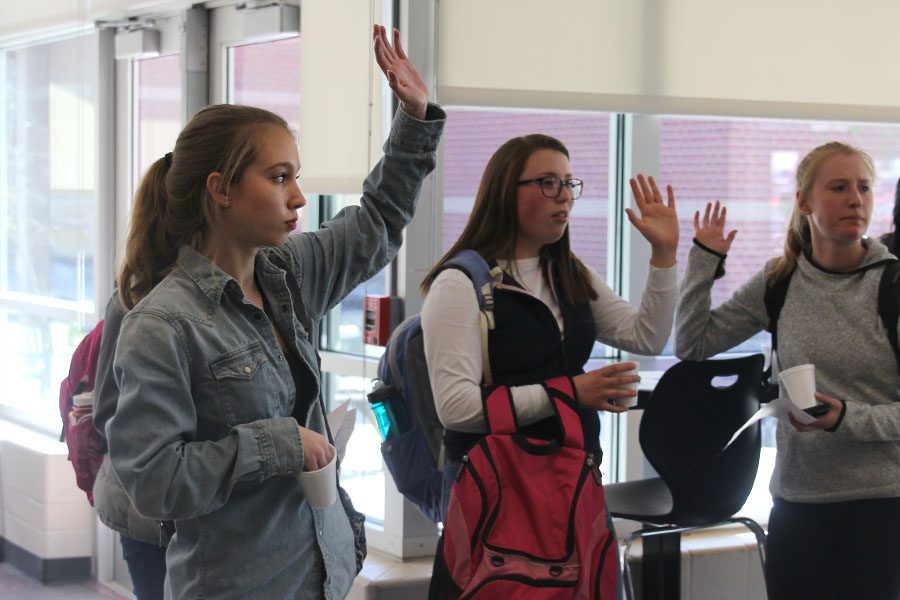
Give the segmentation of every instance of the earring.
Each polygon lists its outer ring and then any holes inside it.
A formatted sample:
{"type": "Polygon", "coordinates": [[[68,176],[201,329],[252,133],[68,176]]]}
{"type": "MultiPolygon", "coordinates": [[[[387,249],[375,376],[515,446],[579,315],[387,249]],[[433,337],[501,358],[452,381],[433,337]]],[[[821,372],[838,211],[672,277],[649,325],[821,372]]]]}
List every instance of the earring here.
{"type": "Polygon", "coordinates": [[[230,206],[230,202],[226,197],[225,201],[223,203],[223,207],[225,208],[229,208],[230,206]]]}

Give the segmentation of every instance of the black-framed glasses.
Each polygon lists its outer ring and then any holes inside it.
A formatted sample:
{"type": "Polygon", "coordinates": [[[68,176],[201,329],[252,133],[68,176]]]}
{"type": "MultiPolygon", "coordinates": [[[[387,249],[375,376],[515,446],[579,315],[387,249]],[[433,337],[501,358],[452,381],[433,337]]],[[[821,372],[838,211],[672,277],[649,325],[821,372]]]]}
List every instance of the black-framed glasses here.
{"type": "Polygon", "coordinates": [[[564,186],[570,191],[573,200],[577,200],[581,195],[583,187],[583,181],[579,179],[569,179],[563,180],[555,176],[545,176],[543,177],[518,181],[517,185],[526,185],[534,183],[539,183],[543,195],[548,198],[555,199],[559,197],[564,186]]]}

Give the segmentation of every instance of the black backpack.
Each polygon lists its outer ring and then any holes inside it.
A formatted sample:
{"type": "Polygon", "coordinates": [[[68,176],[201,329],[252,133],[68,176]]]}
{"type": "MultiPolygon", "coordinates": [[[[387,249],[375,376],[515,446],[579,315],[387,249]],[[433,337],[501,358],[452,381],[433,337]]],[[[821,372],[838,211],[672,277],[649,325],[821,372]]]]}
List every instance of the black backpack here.
{"type": "MultiPolygon", "coordinates": [[[[876,264],[885,264],[881,277],[878,296],[878,313],[885,328],[898,365],[900,370],[900,344],[898,340],[897,328],[900,317],[900,261],[890,259],[876,264]]],[[[768,281],[765,292],[764,300],[769,323],[767,330],[772,334],[772,353],[777,350],[777,323],[782,309],[793,272],[776,282],[768,281]]],[[[770,400],[777,397],[777,382],[771,382],[772,363],[763,375],[764,396],[770,400]]]]}

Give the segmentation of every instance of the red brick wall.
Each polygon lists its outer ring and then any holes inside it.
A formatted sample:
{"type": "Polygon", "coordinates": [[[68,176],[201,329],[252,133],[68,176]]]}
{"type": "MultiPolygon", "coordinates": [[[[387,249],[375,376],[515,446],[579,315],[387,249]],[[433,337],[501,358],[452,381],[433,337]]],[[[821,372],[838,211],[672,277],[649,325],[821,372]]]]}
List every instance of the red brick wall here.
{"type": "Polygon", "coordinates": [[[729,256],[726,277],[715,285],[713,296],[714,305],[726,299],[770,258],[780,254],[788,219],[793,206],[795,190],[794,174],[797,162],[810,150],[820,144],[834,140],[847,142],[868,152],[874,159],[878,173],[876,184],[876,210],[869,233],[876,236],[889,230],[895,183],[900,172],[900,125],[828,123],[778,120],[667,118],[660,119],[660,180],[674,186],[679,200],[682,240],[679,251],[679,268],[683,269],[693,234],[693,215],[695,210],[702,209],[707,201],[722,200],[732,211],[731,227],[737,228],[739,232],[729,256]]]}

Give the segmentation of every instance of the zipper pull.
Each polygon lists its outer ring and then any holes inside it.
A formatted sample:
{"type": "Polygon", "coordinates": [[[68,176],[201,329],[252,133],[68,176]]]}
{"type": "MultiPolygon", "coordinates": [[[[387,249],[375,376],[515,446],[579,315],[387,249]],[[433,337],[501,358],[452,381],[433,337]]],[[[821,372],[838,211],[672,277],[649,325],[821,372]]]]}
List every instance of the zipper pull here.
{"type": "Polygon", "coordinates": [[[597,485],[602,485],[602,473],[600,469],[599,464],[594,462],[593,456],[588,456],[586,462],[588,467],[591,471],[593,477],[597,485]]]}

